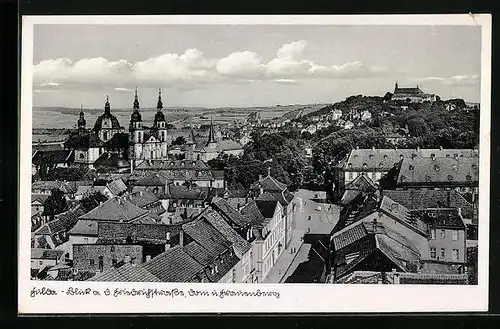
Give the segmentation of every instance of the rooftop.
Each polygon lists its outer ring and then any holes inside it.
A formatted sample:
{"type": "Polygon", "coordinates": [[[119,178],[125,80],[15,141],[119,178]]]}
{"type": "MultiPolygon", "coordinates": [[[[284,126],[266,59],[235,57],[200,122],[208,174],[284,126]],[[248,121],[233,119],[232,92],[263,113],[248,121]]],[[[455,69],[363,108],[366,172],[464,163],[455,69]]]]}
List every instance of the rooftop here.
{"type": "Polygon", "coordinates": [[[89,212],[81,216],[80,215],[80,219],[95,220],[106,221],[123,221],[128,222],[139,218],[145,216],[148,212],[138,207],[124,197],[113,197],[100,205],[89,212]]]}

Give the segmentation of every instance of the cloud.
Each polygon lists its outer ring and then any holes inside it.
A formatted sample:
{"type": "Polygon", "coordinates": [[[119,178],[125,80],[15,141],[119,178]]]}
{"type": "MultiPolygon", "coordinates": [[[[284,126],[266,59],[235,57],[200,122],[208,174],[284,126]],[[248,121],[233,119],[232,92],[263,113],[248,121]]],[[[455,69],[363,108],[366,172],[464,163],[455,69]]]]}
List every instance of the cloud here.
{"type": "Polygon", "coordinates": [[[187,49],[183,54],[168,53],[133,63],[126,60],[111,61],[101,57],[82,59],[75,62],[67,58],[60,58],[41,61],[34,66],[34,89],[40,92],[74,88],[83,89],[96,89],[109,88],[118,91],[128,91],[135,86],[146,87],[170,87],[182,90],[190,90],[204,88],[209,84],[218,83],[245,83],[253,81],[271,81],[284,84],[293,84],[302,79],[346,79],[364,77],[374,77],[386,74],[388,70],[382,67],[369,66],[358,61],[336,65],[322,65],[304,57],[307,44],[306,40],[299,40],[284,45],[277,49],[275,57],[266,61],[257,53],[247,50],[233,52],[222,58],[208,58],[198,49],[187,49]]]}
{"type": "Polygon", "coordinates": [[[437,82],[449,86],[458,86],[456,87],[465,86],[475,86],[479,85],[480,81],[480,77],[477,73],[472,75],[456,75],[449,77],[433,77],[417,78],[412,80],[419,82],[437,82]]]}

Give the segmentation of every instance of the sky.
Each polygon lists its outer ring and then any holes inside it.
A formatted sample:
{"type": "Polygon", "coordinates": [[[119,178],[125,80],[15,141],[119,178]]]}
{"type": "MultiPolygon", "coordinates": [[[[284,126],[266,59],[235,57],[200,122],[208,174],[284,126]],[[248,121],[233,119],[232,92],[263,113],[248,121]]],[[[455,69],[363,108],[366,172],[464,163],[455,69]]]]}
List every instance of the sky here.
{"type": "Polygon", "coordinates": [[[243,107],[322,103],[333,103],[357,94],[382,96],[388,91],[393,91],[395,81],[401,87],[418,85],[423,91],[440,95],[442,99],[461,98],[468,102],[480,102],[480,28],[473,26],[371,26],[307,25],[301,26],[253,25],[43,25],[34,26],[33,69],[33,106],[102,108],[108,94],[112,108],[132,108],[135,86],[138,90],[141,107],[156,107],[158,89],[162,89],[164,107],[243,107]]]}

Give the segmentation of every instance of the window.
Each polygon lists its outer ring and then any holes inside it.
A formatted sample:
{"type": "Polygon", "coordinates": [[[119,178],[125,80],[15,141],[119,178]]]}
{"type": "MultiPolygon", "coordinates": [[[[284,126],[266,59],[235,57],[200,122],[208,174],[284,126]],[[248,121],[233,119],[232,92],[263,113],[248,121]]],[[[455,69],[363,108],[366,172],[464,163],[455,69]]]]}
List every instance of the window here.
{"type": "Polygon", "coordinates": [[[430,234],[431,240],[435,240],[436,238],[436,231],[435,229],[431,229],[430,234]]]}
{"type": "Polygon", "coordinates": [[[454,261],[458,261],[459,259],[459,250],[457,249],[453,249],[452,252],[452,260],[454,261]]]}
{"type": "Polygon", "coordinates": [[[441,230],[440,233],[440,238],[443,239],[445,238],[445,230],[441,230]]]}
{"type": "Polygon", "coordinates": [[[348,178],[351,179],[353,179],[353,172],[349,172],[348,174],[348,178]]]}
{"type": "Polygon", "coordinates": [[[85,157],[84,153],[80,153],[79,156],[80,159],[84,159],[85,157]]]}
{"type": "Polygon", "coordinates": [[[115,252],[115,246],[111,246],[110,249],[111,252],[115,252]]]}
{"type": "Polygon", "coordinates": [[[435,259],[436,257],[436,248],[432,247],[430,249],[430,257],[431,259],[435,259]]]}
{"type": "Polygon", "coordinates": [[[84,237],[84,242],[87,243],[88,243],[88,238],[86,237],[84,237]]]}
{"type": "Polygon", "coordinates": [[[41,260],[39,260],[39,265],[42,265],[43,263],[43,261],[41,260]]]}
{"type": "Polygon", "coordinates": [[[112,264],[114,267],[117,263],[117,260],[113,258],[112,260],[112,264]]]}
{"type": "Polygon", "coordinates": [[[136,257],[131,257],[131,264],[135,264],[136,262],[136,257]]]}
{"type": "Polygon", "coordinates": [[[452,239],[453,241],[457,241],[458,239],[459,234],[458,230],[453,230],[452,233],[452,239]]]}
{"type": "Polygon", "coordinates": [[[89,261],[89,265],[92,266],[94,266],[95,262],[94,263],[94,259],[90,259],[89,261]]]}
{"type": "Polygon", "coordinates": [[[441,248],[440,253],[441,258],[443,258],[444,259],[446,255],[445,250],[445,248],[441,248]]]}

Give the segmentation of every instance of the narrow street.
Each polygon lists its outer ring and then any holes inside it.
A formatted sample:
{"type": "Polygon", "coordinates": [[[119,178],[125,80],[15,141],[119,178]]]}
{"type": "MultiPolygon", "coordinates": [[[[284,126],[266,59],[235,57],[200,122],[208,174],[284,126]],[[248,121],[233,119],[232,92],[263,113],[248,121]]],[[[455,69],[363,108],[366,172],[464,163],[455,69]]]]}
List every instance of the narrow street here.
{"type": "Polygon", "coordinates": [[[339,210],[338,206],[324,203],[320,203],[312,200],[316,193],[305,190],[300,190],[295,193],[296,211],[293,215],[295,222],[292,241],[289,246],[278,259],[273,267],[263,282],[266,283],[273,283],[288,282],[286,281],[294,275],[292,282],[314,282],[316,275],[303,275],[304,272],[308,273],[312,271],[317,274],[319,266],[322,271],[321,259],[312,248],[311,241],[303,242],[304,235],[328,235],[331,231],[337,222],[339,217],[339,210]],[[300,281],[295,281],[299,275],[301,277],[300,281]]]}

